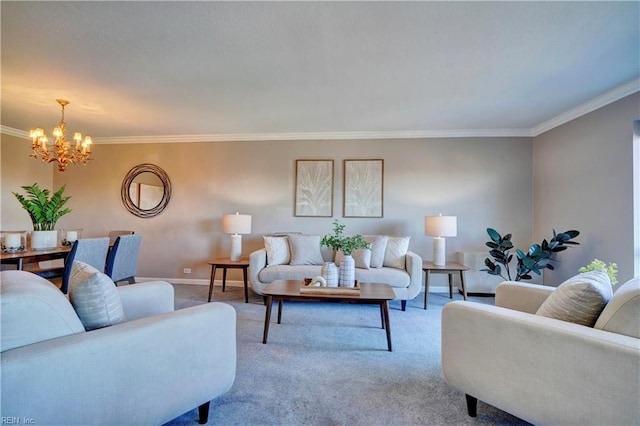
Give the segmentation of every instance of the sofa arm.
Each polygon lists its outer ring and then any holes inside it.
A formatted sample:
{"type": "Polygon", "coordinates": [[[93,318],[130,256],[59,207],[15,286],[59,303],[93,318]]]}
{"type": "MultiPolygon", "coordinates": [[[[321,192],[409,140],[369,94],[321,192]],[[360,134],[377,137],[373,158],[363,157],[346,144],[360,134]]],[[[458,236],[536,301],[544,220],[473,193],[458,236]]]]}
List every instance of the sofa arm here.
{"type": "Polygon", "coordinates": [[[447,304],[442,311],[442,368],[445,379],[454,388],[534,424],[635,424],[640,417],[640,386],[637,380],[640,375],[640,343],[638,339],[557,320],[494,306],[459,301],[447,304]]]}
{"type": "Polygon", "coordinates": [[[33,419],[34,424],[162,424],[213,399],[229,390],[234,382],[236,369],[236,312],[231,306],[221,303],[210,303],[124,323],[93,331],[66,336],[2,352],[1,362],[2,378],[1,384],[3,416],[33,419]]]}
{"type": "Polygon", "coordinates": [[[536,313],[538,309],[546,299],[555,289],[554,287],[511,281],[506,281],[499,284],[496,288],[495,305],[523,312],[532,313],[536,313]]]}
{"type": "Polygon", "coordinates": [[[416,252],[408,251],[405,258],[406,270],[410,277],[410,283],[407,289],[408,296],[407,301],[414,298],[421,292],[423,281],[422,259],[416,252]]]}
{"type": "Polygon", "coordinates": [[[250,284],[254,292],[262,296],[262,290],[266,284],[261,282],[258,277],[259,272],[266,267],[267,263],[267,256],[266,249],[262,248],[255,251],[250,254],[249,259],[249,268],[250,284]]]}
{"type": "Polygon", "coordinates": [[[170,283],[163,281],[150,281],[141,283],[117,287],[123,306],[124,313],[127,321],[162,313],[170,312],[174,310],[174,288],[170,283]]]}

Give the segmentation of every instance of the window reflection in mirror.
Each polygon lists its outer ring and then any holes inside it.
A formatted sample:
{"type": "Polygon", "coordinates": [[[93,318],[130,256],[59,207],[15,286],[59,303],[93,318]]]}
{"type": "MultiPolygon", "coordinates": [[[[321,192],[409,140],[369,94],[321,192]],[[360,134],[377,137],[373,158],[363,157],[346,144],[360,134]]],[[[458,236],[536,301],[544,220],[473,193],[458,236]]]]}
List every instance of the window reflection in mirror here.
{"type": "Polygon", "coordinates": [[[164,187],[162,182],[158,176],[150,172],[144,172],[135,176],[129,187],[129,196],[133,204],[137,207],[143,210],[150,210],[158,206],[162,200],[164,193],[164,187]]]}

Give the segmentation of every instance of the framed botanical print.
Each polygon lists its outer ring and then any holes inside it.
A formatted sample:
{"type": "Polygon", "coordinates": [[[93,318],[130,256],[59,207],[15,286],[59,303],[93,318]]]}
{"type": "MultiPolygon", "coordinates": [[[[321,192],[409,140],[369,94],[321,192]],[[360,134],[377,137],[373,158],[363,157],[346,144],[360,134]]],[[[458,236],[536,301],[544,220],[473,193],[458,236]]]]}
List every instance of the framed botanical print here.
{"type": "Polygon", "coordinates": [[[383,195],[384,159],[364,159],[362,160],[344,160],[343,212],[343,217],[374,217],[378,218],[383,217],[383,195]]]}
{"type": "Polygon", "coordinates": [[[310,160],[302,159],[296,161],[295,197],[294,216],[303,217],[333,217],[333,196],[334,160],[310,160]]]}

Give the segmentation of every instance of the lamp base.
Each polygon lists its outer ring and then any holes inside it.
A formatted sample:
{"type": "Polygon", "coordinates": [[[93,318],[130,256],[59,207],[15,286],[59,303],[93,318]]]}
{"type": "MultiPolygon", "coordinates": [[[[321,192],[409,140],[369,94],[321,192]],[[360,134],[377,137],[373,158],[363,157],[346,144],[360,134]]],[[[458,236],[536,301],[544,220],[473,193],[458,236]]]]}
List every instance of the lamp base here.
{"type": "Polygon", "coordinates": [[[234,234],[230,236],[231,240],[230,261],[238,261],[241,259],[242,247],[242,236],[239,234],[234,234]]]}
{"type": "Polygon", "coordinates": [[[433,237],[433,264],[439,266],[444,266],[446,263],[446,252],[445,250],[446,242],[445,238],[441,237],[433,237]]]}

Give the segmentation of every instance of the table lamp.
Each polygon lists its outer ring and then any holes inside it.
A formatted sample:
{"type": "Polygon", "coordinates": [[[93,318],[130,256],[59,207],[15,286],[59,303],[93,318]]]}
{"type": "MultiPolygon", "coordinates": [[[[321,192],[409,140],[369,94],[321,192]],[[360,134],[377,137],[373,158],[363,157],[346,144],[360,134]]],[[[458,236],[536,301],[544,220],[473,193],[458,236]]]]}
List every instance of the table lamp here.
{"type": "Polygon", "coordinates": [[[433,242],[433,264],[439,266],[444,266],[446,262],[446,253],[445,248],[446,242],[444,237],[453,237],[457,236],[457,216],[443,216],[441,214],[438,216],[425,216],[425,235],[434,237],[433,242]]]}
{"type": "Polygon", "coordinates": [[[232,234],[231,237],[231,245],[230,258],[232,261],[236,261],[240,260],[242,252],[242,238],[241,234],[249,234],[251,231],[251,215],[242,215],[237,212],[234,214],[227,214],[223,215],[222,226],[224,233],[232,234]]]}

